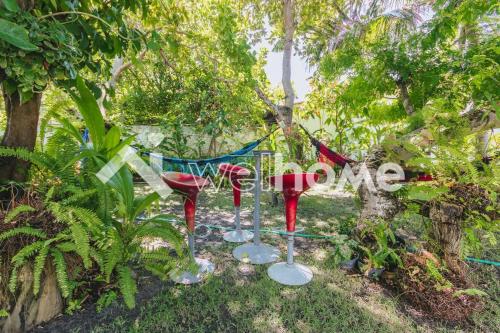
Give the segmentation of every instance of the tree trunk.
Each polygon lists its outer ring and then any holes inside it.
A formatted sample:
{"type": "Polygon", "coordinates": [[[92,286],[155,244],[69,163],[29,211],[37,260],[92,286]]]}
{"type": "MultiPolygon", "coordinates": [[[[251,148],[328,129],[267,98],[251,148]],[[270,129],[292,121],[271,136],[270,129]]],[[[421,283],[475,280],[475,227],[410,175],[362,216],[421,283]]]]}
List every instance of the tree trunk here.
{"type": "Polygon", "coordinates": [[[463,263],[460,258],[462,238],[462,234],[463,234],[461,225],[462,221],[463,208],[454,204],[445,202],[436,202],[431,205],[429,216],[432,221],[433,229],[433,235],[443,253],[444,259],[449,269],[460,276],[464,277],[465,276],[463,263]]]}
{"type": "Polygon", "coordinates": [[[414,108],[411,102],[408,90],[408,86],[406,82],[402,79],[401,79],[396,82],[396,84],[400,91],[400,98],[403,105],[404,109],[407,114],[408,115],[412,115],[414,112],[414,108]]]}
{"type": "MultiPolygon", "coordinates": [[[[364,181],[358,189],[358,194],[360,198],[362,206],[360,217],[360,221],[371,221],[379,219],[389,220],[395,217],[403,208],[397,197],[391,192],[380,190],[374,192],[370,191],[366,183],[364,181]]],[[[385,156],[385,151],[381,148],[374,148],[363,162],[365,162],[368,169],[373,180],[375,180],[377,170],[382,163],[385,156]]],[[[360,165],[353,167],[353,172],[358,173],[359,166],[360,165]]],[[[361,229],[365,226],[362,222],[357,229],[361,229]]]]}
{"type": "Polygon", "coordinates": [[[291,111],[289,117],[290,123],[286,125],[291,125],[291,122],[295,96],[291,80],[291,60],[293,48],[293,39],[295,26],[294,23],[294,0],[284,0],[283,14],[284,20],[284,45],[282,69],[282,82],[285,95],[285,107],[291,111]]]}
{"type": "Polygon", "coordinates": [[[291,79],[291,61],[293,49],[293,42],[295,26],[294,0],[284,0],[283,5],[284,46],[282,68],[282,83],[285,96],[284,105],[280,107],[284,133],[291,156],[297,161],[303,161],[303,146],[300,134],[297,129],[293,127],[293,114],[295,98],[295,95],[291,79]]]}
{"type": "MultiPolygon", "coordinates": [[[[9,96],[3,88],[3,95],[5,103],[5,108],[7,115],[7,121],[6,130],[2,141],[1,146],[16,148],[24,148],[32,151],[35,146],[37,136],[38,124],[42,93],[35,93],[30,101],[20,104],[20,95],[16,92],[9,96]]],[[[0,181],[13,181],[22,182],[26,180],[28,173],[29,163],[24,161],[13,158],[0,158],[0,181]]]]}

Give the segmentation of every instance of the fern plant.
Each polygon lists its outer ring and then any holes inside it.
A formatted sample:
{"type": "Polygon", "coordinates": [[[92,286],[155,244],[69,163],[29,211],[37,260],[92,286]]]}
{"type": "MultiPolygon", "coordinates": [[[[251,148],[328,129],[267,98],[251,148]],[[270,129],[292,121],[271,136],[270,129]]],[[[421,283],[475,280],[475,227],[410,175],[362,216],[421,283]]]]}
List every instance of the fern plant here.
{"type": "MultiPolygon", "coordinates": [[[[30,236],[36,240],[32,243],[21,248],[11,259],[12,267],[9,285],[10,292],[15,292],[17,285],[17,274],[19,269],[33,260],[33,292],[36,296],[39,292],[41,280],[49,256],[55,267],[58,285],[64,298],[71,296],[70,280],[68,276],[67,266],[65,255],[72,253],[78,255],[81,259],[85,268],[89,269],[92,265],[91,254],[97,251],[91,251],[91,244],[90,235],[102,226],[102,221],[91,211],[78,207],[66,205],[51,201],[48,197],[43,208],[54,217],[54,223],[60,224],[58,232],[50,237],[46,231],[26,225],[16,227],[0,234],[0,241],[4,241],[21,236],[30,236]]],[[[18,215],[26,211],[33,211],[24,206],[20,206],[11,211],[8,216],[11,221],[18,215]]]]}
{"type": "MultiPolygon", "coordinates": [[[[42,152],[30,152],[23,149],[0,148],[0,156],[15,157],[29,162],[34,166],[31,170],[31,185],[43,200],[43,210],[49,215],[50,223],[42,227],[21,222],[0,235],[0,241],[11,240],[17,237],[30,237],[31,243],[19,249],[11,259],[12,265],[9,283],[11,291],[16,290],[18,270],[24,265],[32,264],[34,275],[34,294],[39,293],[42,274],[49,259],[53,262],[59,286],[64,297],[71,297],[73,284],[68,275],[69,257],[79,257],[84,268],[98,267],[100,276],[94,278],[119,289],[127,306],[131,308],[135,306],[135,295],[137,291],[136,278],[137,268],[143,267],[158,275],[165,277],[169,270],[190,261],[181,235],[170,223],[170,217],[158,216],[147,219],[138,224],[136,219],[160,197],[155,193],[142,197],[135,197],[132,172],[125,166],[105,185],[96,177],[96,173],[124,147],[132,142],[133,137],[122,140],[121,133],[117,126],[106,131],[96,100],[80,78],[77,83],[77,91],[72,91],[72,96],[84,119],[85,126],[89,129],[91,142],[84,141],[79,129],[67,119],[51,114],[57,121],[51,136],[45,140],[42,152]],[[147,243],[154,239],[159,239],[171,247],[150,248],[147,243]]],[[[29,206],[19,206],[8,213],[5,220],[11,223],[22,214],[34,213],[29,206]]],[[[44,132],[47,126],[48,120],[44,125],[44,132]]]]}
{"type": "Polygon", "coordinates": [[[395,266],[403,266],[402,261],[395,249],[392,247],[396,242],[395,236],[389,225],[385,222],[381,221],[377,223],[368,223],[366,228],[363,229],[362,235],[363,237],[370,235],[376,242],[376,249],[372,249],[364,246],[359,246],[367,254],[368,264],[367,271],[373,268],[378,269],[392,265],[395,266]]]}
{"type": "Polygon", "coordinates": [[[116,199],[116,209],[113,217],[106,225],[106,229],[100,250],[104,259],[101,266],[105,281],[110,283],[115,276],[120,292],[123,296],[126,305],[130,308],[135,307],[135,294],[137,290],[134,271],[136,267],[142,267],[161,277],[166,277],[169,270],[189,261],[183,238],[170,222],[172,216],[160,215],[144,220],[137,224],[137,217],[141,214],[159,198],[158,194],[154,193],[141,197],[136,197],[134,192],[132,175],[128,168],[123,167],[109,182],[116,199]],[[175,251],[175,256],[166,248],[149,248],[145,243],[153,239],[160,239],[170,245],[175,251]]]}

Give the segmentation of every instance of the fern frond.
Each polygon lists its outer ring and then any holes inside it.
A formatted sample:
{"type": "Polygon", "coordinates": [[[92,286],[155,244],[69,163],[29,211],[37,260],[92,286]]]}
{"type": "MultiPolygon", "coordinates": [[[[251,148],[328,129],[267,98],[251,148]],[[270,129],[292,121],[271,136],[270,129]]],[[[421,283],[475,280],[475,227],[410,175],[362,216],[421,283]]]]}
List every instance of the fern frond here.
{"type": "Polygon", "coordinates": [[[51,170],[52,160],[49,156],[35,152],[32,152],[26,149],[22,148],[16,148],[0,147],[0,157],[13,157],[30,163],[37,166],[38,168],[43,169],[51,170]]]}
{"type": "Polygon", "coordinates": [[[172,257],[166,248],[160,248],[152,251],[146,251],[143,253],[141,253],[141,259],[145,261],[150,261],[167,262],[172,261],[172,257]]]}
{"type": "Polygon", "coordinates": [[[11,271],[11,275],[10,275],[8,287],[9,289],[14,294],[17,288],[18,272],[18,268],[16,265],[11,271]]]}
{"type": "Polygon", "coordinates": [[[160,264],[154,263],[150,263],[152,264],[146,264],[144,267],[150,272],[154,275],[162,279],[164,279],[168,277],[168,275],[167,273],[174,267],[168,267],[168,269],[165,269],[165,266],[160,264]]]}
{"type": "Polygon", "coordinates": [[[170,224],[167,223],[160,226],[151,225],[140,228],[137,234],[137,238],[151,237],[156,238],[160,238],[174,247],[174,248],[178,254],[182,254],[182,249],[184,245],[184,239],[177,229],[176,229],[170,224]]]}
{"type": "Polygon", "coordinates": [[[86,225],[92,234],[100,234],[100,229],[103,225],[102,221],[97,215],[97,214],[90,210],[80,207],[71,207],[71,211],[72,213],[80,223],[86,225]]]}
{"type": "Polygon", "coordinates": [[[76,246],[76,251],[83,261],[84,267],[88,269],[91,267],[91,263],[89,255],[90,251],[90,243],[89,236],[86,231],[81,225],[77,224],[71,224],[70,227],[72,238],[76,246]]]}
{"type": "Polygon", "coordinates": [[[112,241],[110,247],[106,250],[105,257],[104,268],[105,266],[104,272],[106,277],[106,281],[110,282],[109,281],[112,273],[118,263],[122,260],[123,250],[123,246],[122,241],[119,235],[112,236],[112,241]]]}
{"type": "Polygon", "coordinates": [[[31,236],[39,238],[44,239],[47,237],[46,233],[41,230],[27,226],[25,227],[20,227],[8,230],[1,234],[0,235],[0,241],[3,241],[10,238],[20,235],[24,235],[31,236]]]}
{"type": "Polygon", "coordinates": [[[15,254],[11,260],[11,262],[17,267],[19,267],[26,263],[27,259],[31,257],[45,245],[45,241],[37,241],[24,247],[20,250],[18,251],[16,255],[15,254]]]}
{"type": "Polygon", "coordinates": [[[65,298],[69,297],[71,290],[69,279],[67,272],[67,268],[63,253],[57,249],[51,249],[51,254],[54,262],[58,284],[61,291],[63,297],[65,298]]]}
{"type": "Polygon", "coordinates": [[[48,252],[49,252],[50,246],[46,243],[40,250],[35,258],[33,273],[33,291],[34,295],[38,295],[40,287],[41,281],[41,277],[44,270],[47,256],[48,252]]]}
{"type": "Polygon", "coordinates": [[[66,199],[62,201],[61,202],[62,205],[67,205],[75,203],[84,201],[88,199],[97,193],[97,189],[90,189],[88,190],[82,191],[78,191],[66,199]]]}
{"type": "Polygon", "coordinates": [[[5,218],[4,223],[9,223],[11,222],[20,214],[28,212],[34,212],[35,210],[36,209],[28,205],[19,205],[13,209],[7,214],[5,218]]]}
{"type": "MultiPolygon", "coordinates": [[[[53,186],[51,187],[50,187],[45,196],[45,198],[44,200],[45,204],[49,204],[54,195],[55,189],[55,187],[53,186]]],[[[54,203],[52,204],[58,206],[58,204],[54,203]]],[[[48,205],[49,207],[51,206],[49,205],[48,205]]]]}
{"type": "Polygon", "coordinates": [[[67,242],[63,242],[56,245],[57,249],[60,251],[65,253],[70,252],[76,252],[76,247],[75,243],[68,241],[67,242]]]}
{"type": "Polygon", "coordinates": [[[132,275],[132,272],[129,267],[121,265],[117,267],[118,277],[118,284],[124,300],[128,308],[131,309],[135,307],[135,297],[137,290],[136,282],[132,275]]]}
{"type": "Polygon", "coordinates": [[[102,272],[103,270],[104,272],[104,266],[105,261],[104,261],[103,257],[100,252],[95,249],[96,248],[91,247],[90,250],[90,256],[98,265],[102,272]]]}

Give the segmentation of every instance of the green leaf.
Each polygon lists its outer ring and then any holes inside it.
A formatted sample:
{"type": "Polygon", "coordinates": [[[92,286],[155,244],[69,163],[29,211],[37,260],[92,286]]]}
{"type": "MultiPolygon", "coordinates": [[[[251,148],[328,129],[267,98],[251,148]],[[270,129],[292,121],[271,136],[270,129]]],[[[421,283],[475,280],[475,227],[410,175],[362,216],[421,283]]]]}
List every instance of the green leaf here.
{"type": "Polygon", "coordinates": [[[20,100],[20,104],[23,104],[32,99],[34,94],[33,91],[23,91],[19,90],[18,93],[19,91],[20,100]]]}
{"type": "Polygon", "coordinates": [[[73,240],[76,246],[76,252],[79,254],[83,261],[85,268],[90,268],[91,264],[89,254],[90,252],[89,237],[86,231],[81,225],[75,223],[70,226],[70,228],[73,240]]]}
{"type": "Polygon", "coordinates": [[[11,222],[20,214],[28,212],[34,212],[35,210],[36,209],[28,205],[20,205],[10,211],[6,216],[4,220],[4,223],[9,223],[11,222]]]}
{"type": "Polygon", "coordinates": [[[118,276],[118,282],[120,290],[124,299],[125,303],[129,309],[135,308],[135,296],[137,289],[136,282],[132,276],[132,272],[129,267],[125,266],[117,266],[118,276]]]}
{"type": "Polygon", "coordinates": [[[485,292],[481,290],[473,288],[469,288],[471,289],[466,289],[455,291],[453,294],[454,297],[458,297],[462,295],[477,296],[487,296],[489,295],[485,292]]]}
{"type": "Polygon", "coordinates": [[[108,151],[107,156],[110,159],[116,155],[120,150],[126,146],[131,144],[135,139],[135,135],[133,136],[131,136],[125,139],[117,145],[112,149],[108,151]]]}
{"type": "Polygon", "coordinates": [[[153,192],[146,196],[135,199],[133,209],[134,207],[133,215],[131,216],[131,220],[135,220],[137,217],[139,215],[150,206],[151,206],[152,203],[160,198],[159,194],[155,192],[153,192]]]}
{"type": "Polygon", "coordinates": [[[409,186],[409,190],[407,195],[409,200],[416,200],[429,201],[434,199],[438,197],[443,194],[448,192],[448,188],[443,186],[439,187],[433,187],[425,185],[423,186],[409,186]]]}
{"type": "Polygon", "coordinates": [[[3,0],[4,5],[6,9],[12,12],[18,12],[20,9],[16,1],[17,0],[3,0]]]}
{"type": "Polygon", "coordinates": [[[121,134],[119,127],[115,126],[113,126],[107,133],[104,140],[105,149],[110,150],[117,146],[120,142],[121,134]]]}
{"type": "Polygon", "coordinates": [[[0,38],[6,42],[19,48],[26,51],[37,51],[38,47],[30,42],[29,39],[28,31],[24,28],[10,21],[0,18],[0,38]]]}
{"type": "Polygon", "coordinates": [[[104,120],[96,100],[94,96],[85,84],[82,78],[78,76],[76,79],[76,87],[78,91],[78,94],[72,92],[71,95],[75,101],[89,131],[90,137],[96,150],[100,150],[103,145],[105,134],[105,129],[104,120]]]}

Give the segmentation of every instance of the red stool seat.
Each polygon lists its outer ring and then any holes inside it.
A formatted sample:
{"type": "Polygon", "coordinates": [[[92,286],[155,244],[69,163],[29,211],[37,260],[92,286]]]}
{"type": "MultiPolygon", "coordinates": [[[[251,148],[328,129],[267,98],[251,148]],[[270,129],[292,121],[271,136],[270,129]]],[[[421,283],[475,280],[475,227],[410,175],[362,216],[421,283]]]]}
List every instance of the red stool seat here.
{"type": "Polygon", "coordinates": [[[285,205],[286,223],[288,235],[288,247],[287,262],[283,262],[274,264],[268,268],[268,274],[273,280],[286,285],[304,285],[312,280],[312,272],[308,267],[294,262],[293,257],[294,239],[294,235],[296,224],[296,215],[299,196],[307,190],[317,182],[319,175],[314,173],[304,173],[302,174],[288,174],[268,177],[269,181],[277,190],[282,191],[284,197],[285,205]]]}

